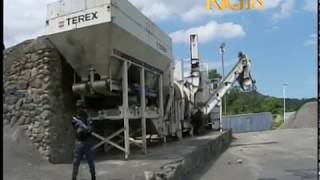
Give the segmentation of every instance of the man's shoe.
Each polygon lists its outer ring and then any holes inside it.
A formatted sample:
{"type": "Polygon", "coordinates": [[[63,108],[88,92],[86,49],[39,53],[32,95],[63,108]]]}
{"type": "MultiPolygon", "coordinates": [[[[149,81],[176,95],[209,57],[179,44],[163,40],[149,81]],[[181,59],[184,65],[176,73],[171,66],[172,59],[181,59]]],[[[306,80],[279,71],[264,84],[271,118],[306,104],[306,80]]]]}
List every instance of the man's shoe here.
{"type": "Polygon", "coordinates": [[[96,180],[96,176],[92,176],[91,180],[96,180]]]}

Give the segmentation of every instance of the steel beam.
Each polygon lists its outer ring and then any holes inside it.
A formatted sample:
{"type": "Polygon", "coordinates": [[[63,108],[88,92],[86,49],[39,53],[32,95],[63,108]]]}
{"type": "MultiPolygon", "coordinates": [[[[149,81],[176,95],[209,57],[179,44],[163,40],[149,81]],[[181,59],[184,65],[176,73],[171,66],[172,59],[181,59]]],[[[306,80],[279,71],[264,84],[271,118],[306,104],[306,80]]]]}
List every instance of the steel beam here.
{"type": "Polygon", "coordinates": [[[143,68],[141,68],[140,73],[140,77],[141,95],[141,113],[142,119],[141,117],[142,132],[142,136],[143,143],[142,145],[143,151],[146,155],[147,152],[147,148],[146,133],[146,116],[145,111],[146,107],[145,92],[145,69],[143,68]]]}
{"type": "Polygon", "coordinates": [[[117,136],[124,131],[124,128],[120,129],[106,138],[103,138],[105,139],[100,142],[101,143],[96,144],[93,148],[92,146],[92,150],[94,150],[98,148],[100,146],[106,143],[107,141],[105,140],[110,140],[115,137],[117,136]]]}
{"type": "Polygon", "coordinates": [[[125,149],[117,144],[110,141],[99,135],[95,133],[92,133],[92,135],[99,139],[100,139],[106,142],[107,143],[108,143],[113,146],[119,149],[120,149],[120,150],[125,152],[125,149]]]}
{"type": "MultiPolygon", "coordinates": [[[[124,139],[123,135],[120,135],[120,138],[117,142],[116,140],[116,144],[119,144],[123,142],[124,140],[124,139]]],[[[141,131],[140,127],[139,129],[138,129],[134,132],[130,132],[130,136],[133,136],[134,134],[135,133],[141,131]]],[[[109,151],[112,147],[113,146],[107,146],[109,147],[105,147],[105,152],[109,151]]]]}
{"type": "Polygon", "coordinates": [[[129,128],[128,110],[129,110],[128,105],[128,67],[127,61],[123,61],[123,71],[122,84],[123,100],[123,104],[124,122],[124,129],[125,153],[125,159],[128,159],[130,153],[129,128]]]}
{"type": "Polygon", "coordinates": [[[164,133],[165,128],[164,117],[164,109],[163,105],[164,107],[163,96],[163,76],[161,73],[159,76],[158,89],[159,87],[159,101],[160,117],[162,132],[161,131],[161,136],[163,136],[164,140],[165,143],[166,141],[166,139],[164,133]]]}

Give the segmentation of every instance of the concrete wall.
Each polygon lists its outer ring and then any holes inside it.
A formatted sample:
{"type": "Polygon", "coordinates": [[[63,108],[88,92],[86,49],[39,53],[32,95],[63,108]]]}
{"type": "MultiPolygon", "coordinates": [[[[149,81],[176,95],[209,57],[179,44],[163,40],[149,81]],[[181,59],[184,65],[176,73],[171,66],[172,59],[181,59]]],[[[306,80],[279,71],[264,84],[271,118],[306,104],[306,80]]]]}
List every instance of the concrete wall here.
{"type": "Polygon", "coordinates": [[[232,133],[250,132],[270,130],[272,129],[272,114],[269,112],[266,112],[262,113],[244,114],[240,115],[224,116],[223,119],[222,123],[223,129],[232,129],[232,133]]]}
{"type": "Polygon", "coordinates": [[[70,121],[73,110],[72,81],[73,70],[62,59],[58,52],[51,46],[50,42],[43,38],[37,38],[39,39],[26,41],[4,51],[4,61],[3,82],[4,86],[3,103],[3,123],[7,125],[16,126],[21,126],[25,129],[25,133],[29,138],[34,147],[47,159],[51,162],[57,163],[62,162],[70,162],[72,159],[72,152],[74,141],[73,131],[70,121]]]}

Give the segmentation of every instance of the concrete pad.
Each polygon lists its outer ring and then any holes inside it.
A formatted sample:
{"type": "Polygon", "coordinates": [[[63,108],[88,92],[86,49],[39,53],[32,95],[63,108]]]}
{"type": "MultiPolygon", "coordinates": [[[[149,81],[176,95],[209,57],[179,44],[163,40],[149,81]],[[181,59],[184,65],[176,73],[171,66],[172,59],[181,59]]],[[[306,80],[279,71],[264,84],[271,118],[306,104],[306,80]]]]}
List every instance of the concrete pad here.
{"type": "MultiPolygon", "coordinates": [[[[168,143],[160,146],[149,149],[147,156],[137,152],[130,156],[130,159],[126,161],[123,159],[123,155],[113,156],[108,156],[104,159],[96,161],[97,179],[109,180],[139,180],[145,179],[145,173],[149,172],[149,174],[154,176],[154,179],[179,179],[187,180],[191,178],[191,174],[203,167],[211,160],[217,158],[229,145],[232,139],[231,132],[227,131],[222,133],[218,132],[211,132],[205,135],[197,137],[187,138],[181,141],[168,143]]],[[[5,136],[6,138],[4,152],[4,176],[6,180],[20,179],[31,180],[42,180],[71,179],[72,164],[60,164],[56,165],[50,164],[36,155],[36,151],[29,147],[24,150],[21,143],[13,145],[13,141],[9,136],[5,136]],[[33,159],[28,157],[31,151],[36,158],[33,163],[33,159]],[[19,156],[11,156],[14,154],[19,154],[19,156]]],[[[85,161],[81,165],[79,172],[79,179],[90,180],[90,175],[88,167],[85,161]]]]}
{"type": "Polygon", "coordinates": [[[271,131],[237,134],[234,135],[235,139],[227,150],[214,162],[205,168],[199,174],[195,179],[200,180],[230,180],[234,179],[241,180],[309,180],[317,180],[317,128],[302,128],[300,129],[284,129],[271,131]]]}

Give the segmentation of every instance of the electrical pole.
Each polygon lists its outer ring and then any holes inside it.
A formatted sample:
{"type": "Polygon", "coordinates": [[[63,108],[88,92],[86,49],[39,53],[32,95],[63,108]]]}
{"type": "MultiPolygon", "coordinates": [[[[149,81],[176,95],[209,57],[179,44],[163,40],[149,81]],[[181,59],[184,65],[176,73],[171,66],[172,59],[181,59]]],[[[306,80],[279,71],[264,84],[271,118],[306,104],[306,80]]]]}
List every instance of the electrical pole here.
{"type": "Polygon", "coordinates": [[[283,111],[284,123],[285,125],[286,118],[286,114],[285,116],[286,110],[286,94],[285,89],[287,85],[288,87],[288,84],[284,83],[283,84],[283,111]]]}
{"type": "MultiPolygon", "coordinates": [[[[222,82],[225,77],[224,62],[224,56],[225,48],[226,44],[224,43],[222,43],[220,47],[221,58],[222,62],[222,82]]],[[[227,115],[227,109],[226,98],[226,94],[223,98],[224,104],[224,114],[227,115]]]]}

